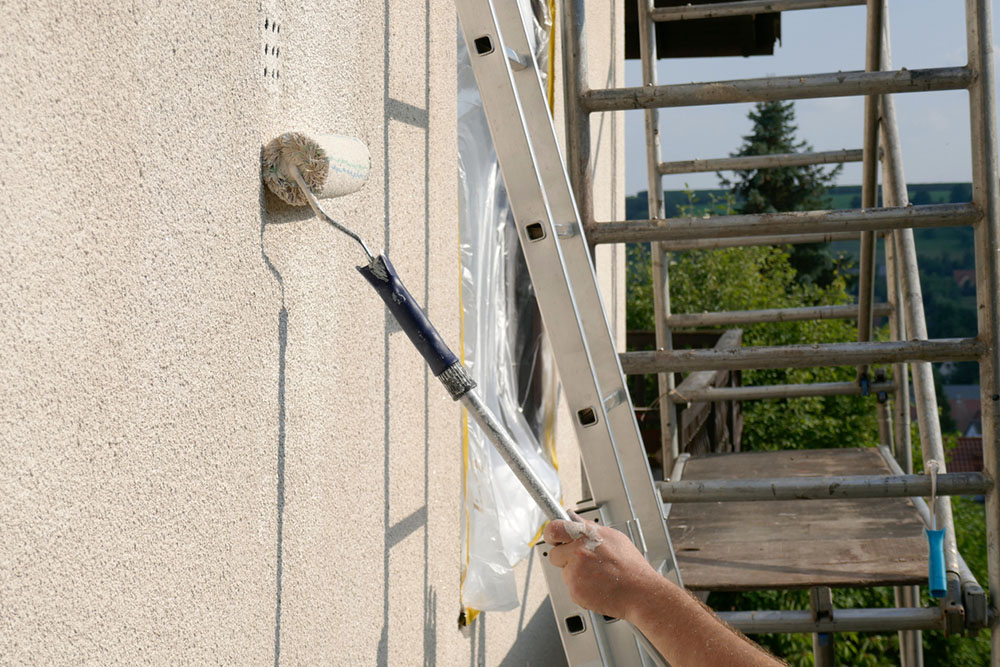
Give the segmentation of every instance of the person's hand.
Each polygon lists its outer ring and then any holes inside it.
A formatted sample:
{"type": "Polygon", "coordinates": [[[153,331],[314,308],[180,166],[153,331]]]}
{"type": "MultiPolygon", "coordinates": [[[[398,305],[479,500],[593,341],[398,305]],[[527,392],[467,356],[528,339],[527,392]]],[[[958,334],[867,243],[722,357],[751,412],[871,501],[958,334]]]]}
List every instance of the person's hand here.
{"type": "Polygon", "coordinates": [[[553,520],[546,526],[543,534],[545,542],[551,545],[549,556],[551,563],[560,568],[570,596],[576,604],[607,616],[628,619],[636,602],[665,581],[648,563],[626,535],[616,530],[588,522],[581,523],[553,520]]]}

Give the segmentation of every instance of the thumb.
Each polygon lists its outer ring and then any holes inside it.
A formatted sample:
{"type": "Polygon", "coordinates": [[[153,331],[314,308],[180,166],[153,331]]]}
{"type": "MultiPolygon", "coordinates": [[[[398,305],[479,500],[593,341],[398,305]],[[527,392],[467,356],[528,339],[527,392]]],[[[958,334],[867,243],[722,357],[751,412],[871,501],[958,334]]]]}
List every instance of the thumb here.
{"type": "Polygon", "coordinates": [[[566,528],[566,521],[557,519],[549,522],[545,527],[543,533],[543,537],[546,543],[555,546],[568,543],[574,540],[566,528]]]}

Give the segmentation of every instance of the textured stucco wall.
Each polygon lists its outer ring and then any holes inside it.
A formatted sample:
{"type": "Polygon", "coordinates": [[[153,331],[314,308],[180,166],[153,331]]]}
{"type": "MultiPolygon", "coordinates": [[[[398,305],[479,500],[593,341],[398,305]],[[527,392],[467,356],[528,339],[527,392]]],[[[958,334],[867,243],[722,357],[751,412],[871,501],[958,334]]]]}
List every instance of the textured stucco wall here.
{"type": "MultiPolygon", "coordinates": [[[[520,567],[526,607],[482,620],[466,636],[457,631],[461,467],[458,412],[353,268],[361,256],[351,241],[300,212],[276,208],[260,189],[259,152],[263,143],[288,128],[358,135],[372,150],[372,173],[364,191],[329,203],[331,212],[389,254],[446,339],[457,343],[459,314],[455,166],[455,19],[449,1],[199,3],[188,0],[168,4],[0,3],[7,41],[0,51],[4,101],[0,116],[0,333],[0,439],[0,655],[4,664],[381,664],[549,664],[554,642],[537,563],[520,567]]],[[[559,442],[571,501],[579,473],[570,435],[559,442]]]]}

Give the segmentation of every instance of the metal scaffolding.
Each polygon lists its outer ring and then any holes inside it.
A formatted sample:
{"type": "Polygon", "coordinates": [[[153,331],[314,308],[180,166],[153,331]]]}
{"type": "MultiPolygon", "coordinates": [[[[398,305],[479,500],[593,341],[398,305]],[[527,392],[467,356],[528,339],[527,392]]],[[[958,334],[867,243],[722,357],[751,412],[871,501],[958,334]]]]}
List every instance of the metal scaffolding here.
{"type": "MultiPolygon", "coordinates": [[[[658,374],[663,471],[673,471],[669,480],[657,482],[668,515],[670,503],[899,498],[908,498],[923,524],[935,523],[923,495],[930,495],[930,477],[914,473],[910,449],[910,377],[925,467],[937,465],[937,494],[985,494],[988,538],[989,589],[996,593],[989,601],[956,547],[950,503],[937,503],[936,526],[943,526],[948,590],[938,607],[920,608],[917,586],[896,586],[896,609],[833,610],[825,583],[815,582],[813,611],[762,611],[722,614],[727,621],[744,632],[899,632],[902,662],[909,667],[923,663],[919,631],[940,629],[952,633],[997,626],[1000,585],[1000,430],[1000,179],[997,160],[996,96],[990,0],[965,0],[968,63],[924,70],[891,70],[887,0],[751,0],[656,8],[653,0],[638,0],[642,86],[600,90],[588,88],[584,36],[584,0],[563,0],[563,57],[566,87],[567,163],[587,240],[591,244],[647,242],[651,245],[656,350],[621,354],[625,374],[658,374]],[[751,479],[683,480],[688,456],[679,450],[676,403],[863,394],[879,394],[880,455],[891,474],[751,479]],[[658,85],[655,23],[846,6],[867,5],[866,71],[671,85],[658,85]],[[686,314],[671,313],[668,252],[689,249],[823,242],[842,239],[859,239],[861,252],[858,305],[686,314]],[[662,161],[658,128],[659,108],[865,95],[862,149],[702,160],[662,161]],[[732,169],[744,170],[852,161],[863,162],[861,209],[667,219],[664,205],[662,175],[732,169]],[[968,204],[909,205],[892,94],[966,89],[971,119],[973,197],[968,204]],[[928,339],[912,229],[966,225],[974,228],[978,325],[974,338],[928,339]],[[643,108],[645,117],[649,220],[596,222],[591,204],[589,114],[643,108]],[[930,363],[959,360],[979,362],[981,395],[984,473],[947,473],[930,363]],[[857,342],[693,350],[673,350],[672,329],[830,318],[857,320],[857,342]],[[675,386],[676,372],[857,365],[858,382],[760,387],[712,387],[698,381],[675,386]],[[884,238],[888,303],[874,303],[876,238],[884,238]],[[891,341],[873,342],[873,320],[888,316],[891,341]],[[892,382],[869,378],[871,366],[892,366],[892,382]],[[876,204],[880,160],[884,193],[883,207],[876,204]]],[[[817,664],[830,664],[830,642],[815,641],[817,664]]],[[[1000,666],[1000,632],[992,632],[992,665],[1000,666]]]]}

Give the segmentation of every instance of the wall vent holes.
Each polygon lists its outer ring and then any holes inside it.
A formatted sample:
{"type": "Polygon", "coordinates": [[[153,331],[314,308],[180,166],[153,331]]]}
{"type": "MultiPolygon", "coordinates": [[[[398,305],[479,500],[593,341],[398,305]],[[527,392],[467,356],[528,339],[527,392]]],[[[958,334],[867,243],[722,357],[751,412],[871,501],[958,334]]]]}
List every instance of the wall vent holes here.
{"type": "Polygon", "coordinates": [[[264,59],[262,69],[264,78],[273,81],[281,78],[281,65],[280,58],[281,54],[280,35],[282,26],[278,21],[270,16],[265,16],[263,23],[262,44],[264,59]]]}

